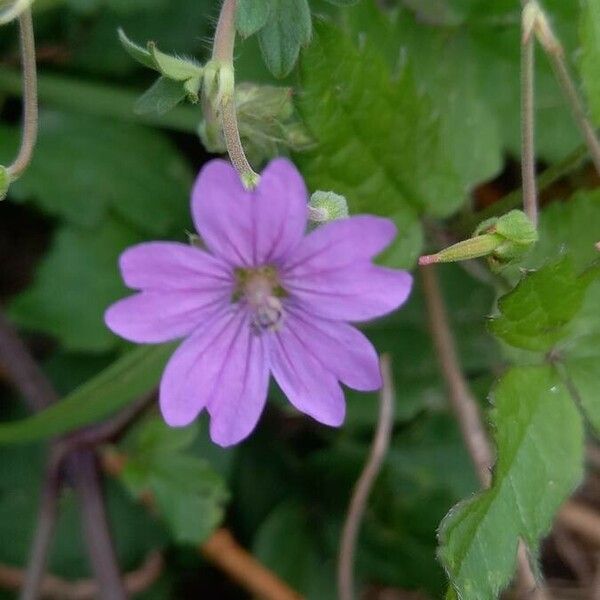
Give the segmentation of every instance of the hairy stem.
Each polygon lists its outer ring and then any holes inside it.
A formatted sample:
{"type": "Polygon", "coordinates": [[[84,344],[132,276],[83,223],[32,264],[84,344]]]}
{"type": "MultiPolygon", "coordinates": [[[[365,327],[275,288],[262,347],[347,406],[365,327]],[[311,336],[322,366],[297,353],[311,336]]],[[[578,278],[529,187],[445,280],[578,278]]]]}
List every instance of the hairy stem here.
{"type": "MultiPolygon", "coordinates": [[[[523,37],[521,51],[521,133],[522,150],[521,167],[524,210],[536,228],[538,220],[538,204],[535,173],[535,125],[534,102],[535,46],[535,40],[531,32],[526,31],[525,15],[523,21],[523,37]]],[[[524,15],[527,8],[526,4],[524,15]]]]}
{"type": "Polygon", "coordinates": [[[596,135],[595,130],[588,118],[586,108],[578,92],[569,70],[565,57],[564,48],[552,29],[550,23],[542,9],[538,8],[539,12],[536,30],[537,37],[549,58],[559,84],[562,90],[576,122],[584,138],[597,171],[600,175],[600,143],[596,135]]]}
{"type": "Polygon", "coordinates": [[[38,120],[37,77],[34,32],[31,10],[27,9],[19,16],[20,41],[23,84],[23,121],[21,145],[16,158],[7,170],[12,180],[19,178],[30,163],[37,138],[38,120]]]}
{"type": "MultiPolygon", "coordinates": [[[[452,408],[458,421],[463,438],[483,487],[488,488],[491,482],[491,469],[493,462],[493,452],[475,399],[470,391],[461,369],[438,280],[433,267],[422,267],[420,271],[428,315],[429,327],[442,374],[447,387],[452,408]]],[[[536,581],[531,569],[524,544],[520,542],[518,554],[518,573],[519,587],[523,594],[538,600],[548,600],[549,596],[540,583],[536,581]]]]}
{"type": "MultiPolygon", "coordinates": [[[[254,171],[248,161],[241,142],[238,125],[234,94],[229,97],[224,98],[219,109],[224,137],[227,149],[231,162],[238,172],[242,180],[247,187],[254,187],[258,181],[259,177],[254,171]]],[[[217,63],[223,65],[230,65],[233,70],[235,38],[236,34],[235,23],[236,0],[224,0],[219,17],[215,33],[212,58],[217,63]]]]}
{"type": "Polygon", "coordinates": [[[369,494],[383,463],[389,444],[393,423],[393,414],[395,395],[389,357],[385,355],[380,360],[383,381],[383,385],[380,395],[380,406],[378,424],[368,460],[355,486],[344,525],[340,545],[338,567],[338,596],[340,600],[352,600],[354,596],[354,583],[353,568],[356,543],[361,522],[363,518],[369,494]]]}

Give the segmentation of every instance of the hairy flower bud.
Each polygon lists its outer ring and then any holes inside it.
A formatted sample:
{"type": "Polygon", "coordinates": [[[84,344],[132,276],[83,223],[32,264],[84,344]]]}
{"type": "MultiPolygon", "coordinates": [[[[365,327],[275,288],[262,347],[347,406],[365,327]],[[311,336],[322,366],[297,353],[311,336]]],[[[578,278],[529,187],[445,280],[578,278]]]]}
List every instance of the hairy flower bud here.
{"type": "Polygon", "coordinates": [[[309,203],[309,216],[312,221],[317,222],[326,222],[338,219],[349,217],[348,204],[345,197],[331,191],[317,191],[312,194],[309,203]]]}

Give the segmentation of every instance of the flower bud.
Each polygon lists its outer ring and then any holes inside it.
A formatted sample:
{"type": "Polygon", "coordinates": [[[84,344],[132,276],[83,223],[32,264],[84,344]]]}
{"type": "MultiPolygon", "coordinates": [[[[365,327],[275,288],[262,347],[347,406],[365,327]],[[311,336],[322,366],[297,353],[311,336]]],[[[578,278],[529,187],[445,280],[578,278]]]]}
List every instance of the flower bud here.
{"type": "Polygon", "coordinates": [[[510,263],[522,257],[538,239],[538,233],[531,221],[522,211],[514,210],[500,217],[489,219],[481,223],[474,232],[474,236],[451,246],[434,255],[422,256],[419,260],[420,266],[442,262],[454,262],[483,257],[487,257],[490,267],[494,270],[501,269],[510,263]]]}
{"type": "MultiPolygon", "coordinates": [[[[294,111],[291,89],[285,87],[265,86],[244,82],[235,86],[234,97],[240,136],[250,163],[256,165],[281,154],[282,146],[298,152],[309,147],[314,143],[294,111]]],[[[205,148],[212,153],[221,153],[226,151],[225,143],[222,135],[220,123],[213,119],[207,119],[202,121],[199,127],[199,134],[205,148]]],[[[213,68],[209,63],[206,68],[208,73],[213,68]]]]}
{"type": "Polygon", "coordinates": [[[321,223],[348,217],[349,214],[347,201],[345,197],[331,191],[317,191],[313,193],[309,202],[309,218],[315,222],[321,223]]]}

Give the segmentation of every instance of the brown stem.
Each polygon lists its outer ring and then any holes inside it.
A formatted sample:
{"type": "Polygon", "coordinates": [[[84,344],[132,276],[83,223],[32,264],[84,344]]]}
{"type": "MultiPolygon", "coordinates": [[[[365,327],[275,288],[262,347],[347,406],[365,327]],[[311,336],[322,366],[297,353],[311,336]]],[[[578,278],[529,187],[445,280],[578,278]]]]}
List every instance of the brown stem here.
{"type": "Polygon", "coordinates": [[[239,546],[229,531],[225,529],[219,529],[201,546],[200,550],[204,557],[217,566],[229,575],[253,595],[265,600],[302,600],[302,596],[290,588],[274,574],[263,566],[248,552],[239,546]]]}
{"type": "Polygon", "coordinates": [[[20,596],[20,600],[38,600],[46,568],[48,555],[53,537],[58,515],[58,505],[60,490],[62,486],[59,463],[52,457],[47,468],[41,494],[40,506],[34,538],[30,552],[30,557],[20,596]]]}
{"type": "Polygon", "coordinates": [[[383,385],[380,395],[380,406],[378,423],[368,459],[354,489],[342,533],[340,545],[338,567],[338,592],[340,600],[352,600],[354,596],[354,579],[353,572],[355,549],[359,530],[364,514],[370,492],[380,470],[388,449],[393,423],[393,418],[395,395],[391,372],[389,356],[383,355],[380,360],[383,385]]]}
{"type": "MultiPolygon", "coordinates": [[[[438,281],[433,267],[422,267],[420,270],[428,315],[429,327],[439,363],[448,391],[451,405],[459,424],[462,435],[482,486],[487,489],[491,482],[491,469],[493,462],[493,452],[475,399],[471,393],[462,372],[438,281]]],[[[518,577],[521,594],[540,600],[550,598],[542,585],[536,581],[529,563],[526,547],[520,541],[518,553],[518,577]]]]}
{"type": "MultiPolygon", "coordinates": [[[[92,566],[99,580],[107,584],[101,586],[101,593],[107,592],[106,600],[118,600],[126,597],[121,583],[120,590],[117,582],[120,578],[117,560],[113,550],[105,517],[95,463],[92,451],[83,450],[70,454],[66,459],[66,469],[78,484],[77,489],[82,505],[82,518],[88,544],[88,551],[92,566]]],[[[18,389],[31,409],[38,412],[58,399],[58,395],[29,352],[27,348],[5,316],[0,311],[0,361],[13,385],[18,389]]],[[[41,553],[35,554],[38,561],[46,562],[46,556],[41,553]]],[[[53,452],[59,452],[59,441],[53,444],[53,452]]],[[[29,566],[36,571],[43,567],[37,564],[29,566]]]]}
{"type": "MultiPolygon", "coordinates": [[[[44,578],[41,584],[39,594],[36,599],[43,598],[47,600],[96,600],[100,595],[98,583],[91,579],[85,579],[69,581],[48,573],[44,578]]],[[[125,586],[128,593],[132,595],[140,594],[150,588],[159,577],[163,569],[163,558],[159,552],[151,552],[139,568],[124,575],[125,586]]],[[[6,565],[0,564],[0,588],[17,591],[23,587],[27,575],[24,570],[6,565]]]]}
{"type": "Polygon", "coordinates": [[[109,528],[96,462],[95,453],[91,450],[81,450],[71,454],[69,464],[81,505],[81,512],[84,537],[94,573],[100,592],[100,597],[109,600],[125,600],[127,596],[117,564],[115,552],[109,528]]]}

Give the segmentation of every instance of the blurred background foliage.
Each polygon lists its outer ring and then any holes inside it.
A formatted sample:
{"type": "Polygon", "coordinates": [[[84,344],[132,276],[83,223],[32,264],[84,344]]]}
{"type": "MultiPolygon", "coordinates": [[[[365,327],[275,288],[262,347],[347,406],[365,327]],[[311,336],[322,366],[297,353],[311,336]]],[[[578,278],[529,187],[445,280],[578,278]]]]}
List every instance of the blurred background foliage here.
{"type": "MultiPolygon", "coordinates": [[[[34,13],[39,59],[41,116],[39,143],[31,168],[10,190],[8,201],[0,207],[0,296],[11,318],[23,329],[56,387],[65,395],[131,350],[105,328],[101,317],[107,305],[126,293],[117,270],[117,257],[124,248],[139,241],[159,238],[185,241],[192,228],[187,198],[195,173],[209,157],[198,136],[202,116],[199,106],[181,105],[166,114],[134,111],[135,101],[153,81],[152,74],[130,59],[117,39],[118,26],[136,41],[155,40],[162,50],[206,61],[219,3],[215,0],[37,0],[34,13]]],[[[294,69],[280,81],[265,66],[257,35],[239,41],[236,50],[236,80],[292,87],[296,114],[252,154],[257,169],[273,152],[292,153],[312,189],[332,189],[347,196],[352,212],[370,212],[394,218],[400,230],[398,241],[382,258],[387,264],[411,268],[422,251],[431,219],[450,218],[505,194],[515,184],[514,161],[519,159],[519,55],[520,13],[518,0],[440,0],[389,2],[385,11],[370,0],[347,7],[311,0],[313,37],[294,69]],[[304,124],[302,152],[288,139],[298,132],[298,116],[304,124]]],[[[187,430],[168,430],[153,413],[137,424],[118,447],[105,449],[105,457],[125,459],[125,466],[107,477],[108,506],[122,568],[135,569],[151,549],[163,548],[167,561],[159,582],[143,594],[142,598],[193,597],[243,598],[245,593],[226,581],[197,555],[197,546],[223,521],[260,559],[311,600],[334,599],[334,568],[339,534],[351,490],[365,460],[377,414],[377,396],[349,392],[347,426],[331,431],[295,414],[273,388],[270,406],[253,437],[238,447],[224,451],[209,444],[205,417],[187,430]]],[[[421,591],[433,598],[442,597],[446,579],[436,557],[436,531],[447,510],[478,487],[446,398],[428,332],[419,286],[405,309],[364,329],[380,351],[391,354],[397,390],[393,444],[370,501],[356,563],[361,582],[421,591]]],[[[465,372],[482,403],[508,358],[485,329],[485,317],[493,312],[494,289],[456,265],[439,270],[465,372]]],[[[24,566],[34,529],[45,444],[0,446],[0,563],[24,566]]],[[[537,69],[538,158],[547,165],[562,159],[581,142],[546,61],[540,57],[537,69]]],[[[20,107],[16,27],[8,26],[0,35],[0,160],[8,162],[18,144],[20,107]]],[[[89,577],[72,496],[68,492],[61,500],[61,520],[49,567],[55,574],[69,578],[89,577]]],[[[543,224],[550,233],[543,248],[555,253],[567,234],[573,242],[593,237],[600,214],[597,198],[585,219],[569,203],[553,205],[543,224]]],[[[580,65],[579,3],[547,0],[545,4],[574,64],[580,65]]],[[[4,421],[25,415],[7,386],[1,389],[0,415],[4,421]]],[[[589,180],[571,182],[553,194],[565,201],[575,187],[589,187],[589,180]]],[[[144,374],[150,387],[159,379],[160,366],[144,374]]],[[[257,131],[247,124],[249,142],[257,131]]]]}

